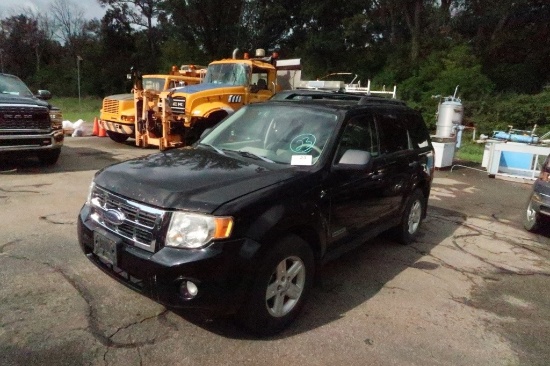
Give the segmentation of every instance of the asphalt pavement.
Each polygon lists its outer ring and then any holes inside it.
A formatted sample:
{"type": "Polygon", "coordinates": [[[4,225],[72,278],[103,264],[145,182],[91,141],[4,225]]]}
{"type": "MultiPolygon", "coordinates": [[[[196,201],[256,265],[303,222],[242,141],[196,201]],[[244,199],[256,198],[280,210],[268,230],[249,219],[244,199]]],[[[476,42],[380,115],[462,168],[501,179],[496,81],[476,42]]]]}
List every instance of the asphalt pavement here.
{"type": "Polygon", "coordinates": [[[436,171],[427,217],[418,240],[409,246],[398,245],[383,235],[330,263],[322,269],[309,301],[299,319],[287,330],[273,338],[257,339],[238,328],[230,317],[218,318],[187,311],[171,311],[112,280],[88,262],[79,249],[76,237],[76,217],[85,199],[91,179],[98,169],[121,160],[156,152],[113,142],[105,137],[68,138],[59,162],[55,167],[43,167],[33,160],[0,162],[0,350],[1,365],[282,365],[547,365],[550,358],[550,233],[531,234],[523,230],[521,222],[531,185],[491,178],[479,167],[460,163],[448,169],[436,171]]]}

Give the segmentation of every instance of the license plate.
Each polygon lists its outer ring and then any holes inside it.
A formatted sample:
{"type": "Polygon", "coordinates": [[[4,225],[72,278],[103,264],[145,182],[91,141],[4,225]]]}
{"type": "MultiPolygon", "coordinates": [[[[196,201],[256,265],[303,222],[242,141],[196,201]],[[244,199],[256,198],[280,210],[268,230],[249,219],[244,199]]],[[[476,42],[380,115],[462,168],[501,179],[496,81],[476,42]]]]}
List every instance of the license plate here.
{"type": "Polygon", "coordinates": [[[94,232],[94,253],[100,258],[106,262],[113,265],[117,266],[117,242],[108,238],[101,234],[94,232]]]}

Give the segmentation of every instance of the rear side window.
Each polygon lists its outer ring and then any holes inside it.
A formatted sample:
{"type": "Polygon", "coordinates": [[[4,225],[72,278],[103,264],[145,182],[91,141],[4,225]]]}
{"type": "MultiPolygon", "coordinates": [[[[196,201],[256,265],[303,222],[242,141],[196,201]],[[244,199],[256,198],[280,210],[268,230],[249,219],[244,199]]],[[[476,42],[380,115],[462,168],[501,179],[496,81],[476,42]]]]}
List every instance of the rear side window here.
{"type": "Polygon", "coordinates": [[[402,114],[391,112],[377,112],[375,116],[380,135],[380,149],[381,153],[388,154],[404,150],[407,150],[412,148],[407,129],[406,122],[403,118],[402,114]]]}
{"type": "Polygon", "coordinates": [[[426,127],[422,117],[420,114],[409,114],[404,116],[407,120],[407,126],[409,133],[410,138],[413,148],[421,148],[425,147],[429,145],[429,133],[426,127]]]}

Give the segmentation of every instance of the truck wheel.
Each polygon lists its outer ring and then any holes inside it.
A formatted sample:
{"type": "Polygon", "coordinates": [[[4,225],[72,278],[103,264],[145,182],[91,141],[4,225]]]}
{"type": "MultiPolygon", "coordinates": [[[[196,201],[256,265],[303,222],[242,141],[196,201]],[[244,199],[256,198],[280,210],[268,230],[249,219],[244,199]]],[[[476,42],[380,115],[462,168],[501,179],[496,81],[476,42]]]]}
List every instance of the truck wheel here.
{"type": "Polygon", "coordinates": [[[257,335],[264,336],[274,334],[282,330],[287,326],[297,317],[312,286],[315,268],[313,254],[307,242],[294,235],[289,235],[276,243],[273,249],[268,252],[258,273],[248,300],[238,314],[239,319],[246,328],[257,335]]]}
{"type": "Polygon", "coordinates": [[[537,232],[541,225],[541,219],[540,214],[533,209],[532,200],[532,196],[531,196],[527,205],[523,223],[526,230],[530,232],[537,232]]]}
{"type": "Polygon", "coordinates": [[[61,149],[54,149],[56,150],[51,150],[43,151],[39,152],[37,156],[41,164],[46,165],[53,165],[57,162],[61,152],[61,149]]]}
{"type": "Polygon", "coordinates": [[[415,189],[409,197],[406,204],[400,224],[394,228],[395,239],[400,243],[406,245],[411,243],[418,232],[421,224],[426,202],[425,197],[419,189],[415,189]]]}
{"type": "Polygon", "coordinates": [[[110,139],[118,143],[124,143],[129,137],[128,135],[108,130],[106,132],[110,139]]]}

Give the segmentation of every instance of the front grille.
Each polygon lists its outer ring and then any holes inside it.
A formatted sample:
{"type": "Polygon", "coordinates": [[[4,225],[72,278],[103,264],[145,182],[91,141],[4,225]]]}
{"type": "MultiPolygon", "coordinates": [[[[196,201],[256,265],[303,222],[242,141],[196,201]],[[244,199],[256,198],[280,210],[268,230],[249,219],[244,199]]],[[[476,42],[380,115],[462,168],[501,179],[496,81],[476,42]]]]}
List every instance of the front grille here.
{"type": "Polygon", "coordinates": [[[46,131],[50,130],[51,126],[50,118],[48,108],[36,106],[0,106],[0,130],[39,130],[46,131]]]}
{"type": "Polygon", "coordinates": [[[105,99],[104,98],[103,105],[103,111],[107,113],[118,114],[119,114],[119,100],[105,99]]]}
{"type": "Polygon", "coordinates": [[[99,224],[108,230],[131,241],[135,245],[151,252],[155,251],[157,236],[166,213],[165,211],[150,207],[137,202],[131,201],[107,191],[99,187],[95,186],[91,194],[91,200],[92,218],[99,224]],[[124,218],[121,223],[114,223],[108,220],[108,212],[114,212],[122,214],[124,218]]]}
{"type": "Polygon", "coordinates": [[[186,98],[184,97],[175,97],[171,99],[171,104],[170,106],[173,113],[178,114],[184,114],[185,112],[186,98]]]}

